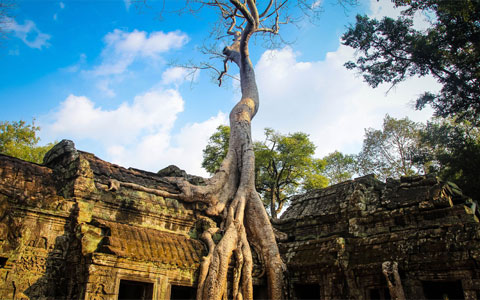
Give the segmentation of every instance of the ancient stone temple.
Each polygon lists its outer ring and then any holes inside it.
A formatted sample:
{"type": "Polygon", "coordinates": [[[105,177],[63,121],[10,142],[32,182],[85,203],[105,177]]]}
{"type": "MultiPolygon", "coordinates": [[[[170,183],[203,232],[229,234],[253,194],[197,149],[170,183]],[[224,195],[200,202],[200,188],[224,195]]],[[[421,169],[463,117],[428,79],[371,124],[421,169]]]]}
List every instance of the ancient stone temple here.
{"type": "MultiPolygon", "coordinates": [[[[182,176],[194,183],[202,184],[202,178],[188,175],[174,166],[155,173],[125,168],[103,161],[89,153],[78,151],[70,141],[62,141],[47,154],[41,166],[0,154],[0,299],[194,299],[199,265],[207,250],[198,237],[206,229],[215,224],[216,220],[205,216],[203,206],[164,197],[161,191],[176,192],[176,187],[164,180],[165,176],[182,176]]],[[[287,277],[288,297],[292,299],[386,299],[403,297],[409,299],[476,299],[480,291],[480,229],[475,202],[461,194],[456,187],[439,181],[434,177],[412,177],[384,183],[367,176],[293,198],[292,204],[276,224],[281,252],[288,268],[287,277]]],[[[259,300],[267,297],[262,263],[252,248],[255,260],[254,296],[259,300]]]]}

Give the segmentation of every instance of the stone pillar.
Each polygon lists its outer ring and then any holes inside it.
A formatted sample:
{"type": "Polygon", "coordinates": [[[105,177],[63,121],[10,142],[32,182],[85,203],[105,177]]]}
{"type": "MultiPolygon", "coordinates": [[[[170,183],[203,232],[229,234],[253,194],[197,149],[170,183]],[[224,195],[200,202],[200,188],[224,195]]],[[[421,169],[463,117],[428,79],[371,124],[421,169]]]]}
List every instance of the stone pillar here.
{"type": "Polygon", "coordinates": [[[157,280],[157,290],[156,292],[157,298],[155,298],[161,300],[166,299],[170,299],[170,285],[167,276],[159,276],[157,280]]]}

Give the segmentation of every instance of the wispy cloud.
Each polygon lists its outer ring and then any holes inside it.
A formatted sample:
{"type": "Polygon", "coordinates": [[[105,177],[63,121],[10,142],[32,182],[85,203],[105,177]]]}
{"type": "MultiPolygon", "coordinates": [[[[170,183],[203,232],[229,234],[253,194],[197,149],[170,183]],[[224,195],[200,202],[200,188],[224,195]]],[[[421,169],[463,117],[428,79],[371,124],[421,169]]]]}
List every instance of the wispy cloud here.
{"type": "Polygon", "coordinates": [[[130,65],[137,59],[158,59],[160,54],[173,49],[177,49],[183,46],[188,40],[188,36],[184,33],[177,31],[165,33],[160,31],[148,34],[147,32],[135,30],[131,32],[127,32],[116,29],[114,31],[106,35],[104,39],[106,45],[102,53],[102,63],[90,72],[96,76],[101,76],[116,75],[125,72],[130,65]]]}
{"type": "Polygon", "coordinates": [[[167,69],[162,73],[162,78],[161,83],[165,85],[173,84],[177,87],[183,83],[188,80],[191,81],[196,82],[200,75],[200,70],[194,70],[182,67],[171,67],[167,69]]]}
{"type": "Polygon", "coordinates": [[[161,61],[161,55],[171,50],[178,49],[187,43],[189,39],[185,33],[179,31],[165,32],[160,31],[148,33],[144,31],[135,30],[131,32],[116,29],[104,36],[105,46],[100,54],[101,62],[89,70],[84,70],[83,74],[89,77],[97,80],[96,86],[108,97],[113,97],[115,94],[114,88],[110,87],[112,83],[117,83],[123,80],[123,75],[130,71],[130,67],[133,63],[138,62],[151,66],[161,61]]]}
{"type": "Polygon", "coordinates": [[[13,32],[13,34],[24,42],[28,47],[38,49],[49,47],[51,45],[47,42],[51,37],[51,35],[43,33],[39,30],[34,22],[30,20],[27,20],[22,24],[17,23],[14,19],[7,18],[7,21],[5,29],[8,31],[13,32]]]}
{"type": "MultiPolygon", "coordinates": [[[[64,9],[65,7],[65,6],[64,2],[59,2],[59,7],[60,11],[64,9]]],[[[58,18],[58,13],[56,13],[53,15],[53,19],[56,21],[58,18]]]]}
{"type": "Polygon", "coordinates": [[[131,4],[131,0],[123,0],[125,5],[126,10],[128,11],[130,8],[131,4]]]}

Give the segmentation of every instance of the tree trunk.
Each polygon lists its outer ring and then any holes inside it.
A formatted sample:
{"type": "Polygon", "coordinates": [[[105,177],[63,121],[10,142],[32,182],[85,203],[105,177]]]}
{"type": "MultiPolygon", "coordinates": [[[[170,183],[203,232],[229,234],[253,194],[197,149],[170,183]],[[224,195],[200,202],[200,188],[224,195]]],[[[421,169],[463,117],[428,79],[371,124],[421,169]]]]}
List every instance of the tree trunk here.
{"type": "Polygon", "coordinates": [[[200,201],[208,204],[207,214],[223,217],[220,228],[211,228],[204,232],[201,236],[208,246],[208,255],[202,260],[197,289],[197,299],[215,299],[219,300],[227,298],[227,275],[230,262],[233,262],[233,283],[229,297],[235,299],[253,299],[252,282],[252,272],[253,264],[250,243],[254,243],[265,263],[270,299],[280,299],[284,298],[283,281],[285,266],[280,256],[271,224],[268,216],[261,200],[255,189],[255,162],[251,132],[251,121],[257,112],[259,104],[259,99],[253,66],[250,60],[248,50],[248,41],[253,31],[251,25],[247,25],[242,34],[237,36],[232,46],[224,48],[224,53],[228,59],[239,65],[242,97],[232,110],[230,114],[230,141],[228,153],[220,168],[211,179],[207,179],[207,186],[195,186],[179,178],[172,178],[182,192],[180,199],[187,201],[200,201]],[[217,232],[224,233],[221,239],[216,245],[212,239],[212,235],[217,232]]]}
{"type": "Polygon", "coordinates": [[[271,199],[270,204],[271,218],[275,220],[277,219],[276,201],[275,193],[274,192],[274,188],[272,188],[271,199]]]}

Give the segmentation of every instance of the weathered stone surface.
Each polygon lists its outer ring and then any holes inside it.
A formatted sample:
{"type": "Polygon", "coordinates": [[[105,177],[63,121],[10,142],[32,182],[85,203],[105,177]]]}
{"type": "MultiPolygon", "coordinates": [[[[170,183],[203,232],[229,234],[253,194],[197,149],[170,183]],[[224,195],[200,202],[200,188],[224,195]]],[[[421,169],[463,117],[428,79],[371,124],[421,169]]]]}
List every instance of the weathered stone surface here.
{"type": "Polygon", "coordinates": [[[65,140],[58,144],[45,156],[44,165],[37,165],[0,154],[0,264],[0,298],[21,299],[117,299],[122,279],[154,283],[155,299],[168,298],[170,284],[190,286],[195,284],[198,266],[205,250],[203,245],[197,238],[201,229],[197,226],[199,211],[195,209],[195,205],[145,192],[151,189],[179,192],[159,174],[125,168],[100,160],[92,154],[76,150],[72,142],[65,140]],[[128,183],[148,189],[141,190],[121,186],[114,190],[107,188],[112,180],[128,183]]]}
{"type": "MultiPolygon", "coordinates": [[[[206,228],[221,225],[203,214],[203,206],[164,197],[152,191],[167,191],[173,195],[180,190],[165,177],[181,176],[194,183],[203,184],[202,178],[189,175],[172,165],[156,173],[118,166],[103,161],[92,154],[76,150],[73,142],[64,140],[47,153],[43,166],[0,155],[0,299],[117,299],[124,282],[138,282],[151,299],[169,299],[172,285],[195,286],[199,265],[206,248],[198,238],[206,228]]],[[[442,182],[431,176],[404,177],[384,183],[370,175],[295,197],[281,219],[275,222],[277,239],[288,270],[290,298],[353,299],[388,299],[388,281],[392,290],[400,282],[406,298],[424,299],[430,295],[427,290],[440,282],[452,289],[460,287],[464,299],[474,299],[480,290],[480,234],[478,204],[467,197],[454,185],[442,182]],[[381,269],[384,262],[391,262],[398,266],[398,278],[385,277],[381,269]],[[312,290],[317,294],[308,296],[298,291],[312,290]]],[[[261,296],[265,282],[265,268],[253,244],[255,288],[261,296]]]]}
{"type": "MultiPolygon", "coordinates": [[[[397,263],[406,299],[424,299],[429,297],[429,282],[445,282],[444,287],[453,282],[459,282],[460,292],[465,298],[480,291],[469,284],[471,280],[480,281],[476,249],[480,248],[478,213],[475,202],[461,194],[458,189],[454,190],[450,184],[441,182],[432,176],[403,177],[399,180],[389,180],[385,183],[379,182],[371,176],[367,176],[295,197],[276,227],[289,237],[279,245],[291,276],[291,297],[296,298],[295,289],[302,288],[298,284],[312,284],[320,286],[320,299],[387,299],[389,288],[382,272],[382,263],[388,261],[397,263]],[[340,282],[335,280],[343,277],[340,282]]],[[[391,285],[389,290],[395,290],[397,295],[402,294],[391,285]]]]}

